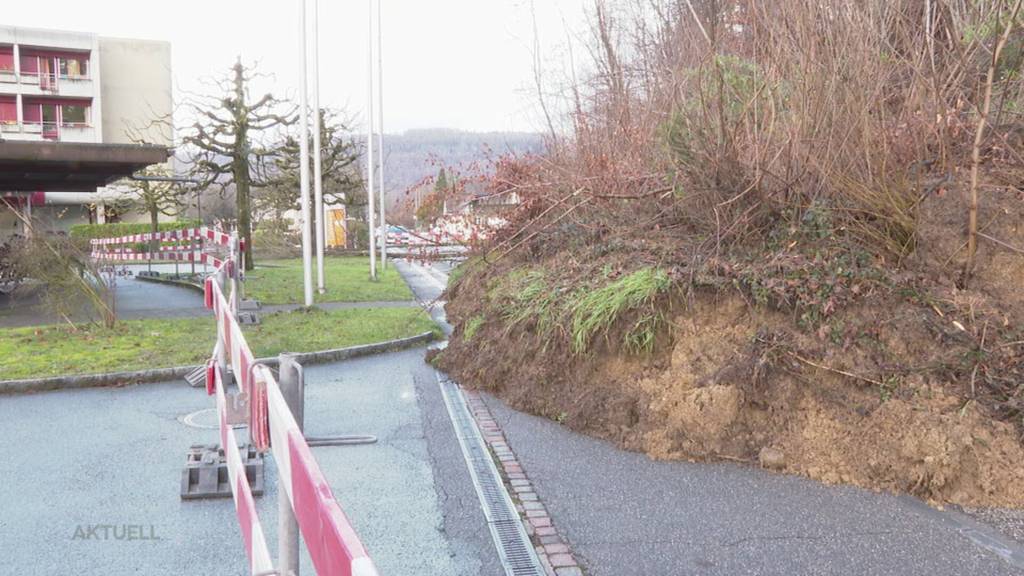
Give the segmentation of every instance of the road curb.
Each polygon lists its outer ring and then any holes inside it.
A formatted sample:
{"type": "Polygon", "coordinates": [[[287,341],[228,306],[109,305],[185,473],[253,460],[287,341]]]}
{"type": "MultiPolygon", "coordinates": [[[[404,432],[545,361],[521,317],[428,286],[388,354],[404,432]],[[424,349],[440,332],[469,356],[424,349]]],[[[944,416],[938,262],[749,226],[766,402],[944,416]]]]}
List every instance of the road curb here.
{"type": "MultiPolygon", "coordinates": [[[[18,380],[0,381],[0,395],[9,395],[81,388],[106,387],[160,382],[182,378],[200,366],[192,365],[145,370],[18,380]]],[[[401,350],[425,344],[433,340],[436,334],[432,331],[408,337],[375,343],[342,348],[294,354],[296,359],[300,364],[324,363],[401,350]]],[[[278,362],[277,357],[257,358],[257,362],[273,366],[278,362]]]]}
{"type": "Polygon", "coordinates": [[[135,278],[145,282],[157,283],[182,287],[194,290],[203,293],[205,288],[200,284],[190,282],[182,280],[167,279],[159,277],[141,275],[143,276],[136,275],[135,278]]]}

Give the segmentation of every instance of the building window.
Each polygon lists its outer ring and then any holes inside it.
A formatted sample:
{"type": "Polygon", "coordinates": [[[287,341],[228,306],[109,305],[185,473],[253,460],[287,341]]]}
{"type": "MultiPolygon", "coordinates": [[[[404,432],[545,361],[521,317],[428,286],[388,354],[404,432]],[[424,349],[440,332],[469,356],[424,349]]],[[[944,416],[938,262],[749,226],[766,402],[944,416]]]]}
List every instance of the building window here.
{"type": "Polygon", "coordinates": [[[84,57],[60,57],[58,61],[59,72],[61,77],[70,78],[88,78],[88,59],[84,57]]]}
{"type": "Polygon", "coordinates": [[[87,106],[81,105],[62,105],[61,110],[62,124],[65,126],[83,126],[88,125],[89,119],[89,110],[87,106]]]}

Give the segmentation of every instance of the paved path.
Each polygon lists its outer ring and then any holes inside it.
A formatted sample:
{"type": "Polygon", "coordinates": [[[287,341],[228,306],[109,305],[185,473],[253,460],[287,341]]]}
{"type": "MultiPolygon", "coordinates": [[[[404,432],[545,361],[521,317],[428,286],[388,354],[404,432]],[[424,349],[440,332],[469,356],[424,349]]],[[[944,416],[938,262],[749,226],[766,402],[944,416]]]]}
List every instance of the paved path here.
{"type": "Polygon", "coordinates": [[[976,575],[1024,574],[1024,554],[1015,566],[971,541],[966,535],[971,530],[994,536],[995,531],[954,512],[937,512],[914,498],[882,495],[851,487],[830,487],[802,478],[768,473],[750,466],[653,461],[643,455],[623,451],[608,443],[579,435],[552,421],[516,412],[495,398],[484,397],[555,522],[591,576],[634,574],[668,574],[733,575],[737,574],[976,575]]]}
{"type": "MultiPolygon", "coordinates": [[[[659,575],[815,574],[884,575],[991,575],[1024,574],[1024,548],[989,527],[954,511],[940,512],[911,497],[882,495],[851,487],[830,487],[799,477],[772,474],[750,466],[658,461],[573,432],[555,422],[514,411],[492,396],[483,395],[554,522],[590,576],[659,575]]],[[[423,302],[437,299],[445,282],[444,270],[401,263],[399,269],[423,302]]]]}
{"type": "MultiPolygon", "coordinates": [[[[212,407],[213,401],[203,390],[172,382],[127,388],[77,390],[8,397],[0,401],[0,434],[6,446],[18,446],[0,460],[0,540],[3,544],[5,574],[244,574],[246,561],[231,499],[183,502],[179,498],[180,475],[186,449],[192,444],[217,442],[216,430],[188,427],[180,421],[187,414],[212,407]],[[76,528],[96,524],[152,526],[157,541],[74,540],[76,528]]],[[[496,575],[502,572],[437,386],[434,372],[423,360],[422,348],[307,368],[306,430],[309,435],[375,434],[380,441],[373,445],[314,448],[314,452],[336,496],[366,544],[382,575],[496,575]]],[[[266,494],[256,500],[272,551],[276,549],[276,480],[272,457],[266,460],[266,494]]],[[[199,423],[216,421],[211,410],[197,417],[199,423]]],[[[302,574],[314,574],[307,557],[303,558],[302,574]]]]}

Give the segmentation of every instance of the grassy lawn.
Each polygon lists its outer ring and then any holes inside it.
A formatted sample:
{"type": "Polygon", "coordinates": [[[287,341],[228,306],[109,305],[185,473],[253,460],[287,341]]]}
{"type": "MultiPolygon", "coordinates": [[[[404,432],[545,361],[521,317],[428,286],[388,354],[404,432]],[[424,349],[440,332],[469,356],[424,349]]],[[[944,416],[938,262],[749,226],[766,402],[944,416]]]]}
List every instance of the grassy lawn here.
{"type": "MultiPolygon", "coordinates": [[[[412,300],[413,295],[395,268],[389,265],[385,271],[378,266],[378,282],[369,281],[369,257],[354,256],[326,257],[324,262],[326,294],[315,294],[315,302],[351,302],[412,300]]],[[[299,304],[303,302],[303,275],[301,258],[257,262],[257,268],[246,275],[246,296],[257,299],[264,304],[299,304]]],[[[316,273],[314,260],[314,283],[316,273]]]]}
{"type": "MultiPolygon", "coordinates": [[[[80,327],[76,332],[66,325],[0,329],[0,380],[147,369],[203,363],[210,357],[215,339],[215,325],[212,317],[181,319],[154,319],[123,321],[113,330],[92,326],[80,327]]],[[[425,312],[417,308],[365,308],[327,311],[318,310],[285,312],[263,316],[261,325],[246,327],[247,339],[257,357],[271,356],[283,351],[304,352],[344,347],[409,336],[437,329],[425,312]]]]}

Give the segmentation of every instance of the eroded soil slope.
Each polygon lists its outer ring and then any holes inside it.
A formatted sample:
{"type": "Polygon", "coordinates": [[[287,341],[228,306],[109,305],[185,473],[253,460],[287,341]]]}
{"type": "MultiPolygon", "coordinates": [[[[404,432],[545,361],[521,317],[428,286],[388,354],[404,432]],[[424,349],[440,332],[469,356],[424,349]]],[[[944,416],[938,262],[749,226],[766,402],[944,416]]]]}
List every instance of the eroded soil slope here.
{"type": "Polygon", "coordinates": [[[1020,425],[1021,347],[1020,298],[1005,286],[1024,272],[1022,264],[1003,255],[988,255],[1001,263],[989,290],[982,282],[972,291],[913,274],[879,276],[860,268],[818,278],[829,298],[789,307],[766,280],[759,283],[701,282],[679,267],[660,265],[670,281],[613,310],[615,317],[587,335],[586,297],[605,286],[621,293],[641,258],[617,256],[583,259],[562,252],[526,262],[473,263],[450,291],[449,315],[456,325],[455,335],[438,362],[466,385],[492,391],[519,409],[542,415],[657,458],[736,460],[825,481],[914,494],[937,503],[1019,507],[1024,506],[1024,456],[1020,425]]]}

